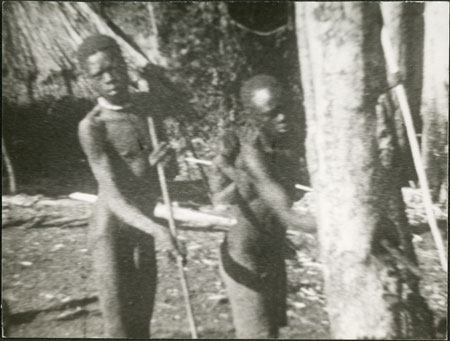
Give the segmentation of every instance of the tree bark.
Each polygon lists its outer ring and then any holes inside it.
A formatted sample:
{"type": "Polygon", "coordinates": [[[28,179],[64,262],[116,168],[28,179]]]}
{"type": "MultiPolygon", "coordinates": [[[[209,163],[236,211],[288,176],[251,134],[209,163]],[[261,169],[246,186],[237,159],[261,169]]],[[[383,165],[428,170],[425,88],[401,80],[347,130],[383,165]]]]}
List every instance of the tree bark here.
{"type": "Polygon", "coordinates": [[[422,151],[425,167],[431,190],[433,200],[437,202],[442,186],[442,200],[446,200],[448,189],[447,167],[448,151],[448,113],[449,99],[448,94],[449,78],[449,4],[445,2],[425,3],[425,38],[422,103],[421,112],[423,122],[422,141],[422,151]]]}
{"type": "Polygon", "coordinates": [[[417,278],[420,272],[414,263],[414,252],[409,241],[404,242],[406,221],[402,204],[398,196],[399,188],[392,189],[389,170],[389,161],[383,164],[382,145],[378,140],[380,125],[386,124],[379,109],[379,97],[386,89],[386,75],[380,41],[381,17],[378,3],[348,3],[296,3],[296,23],[307,126],[307,140],[306,145],[309,171],[317,202],[316,215],[321,256],[324,267],[325,292],[327,297],[327,309],[331,324],[332,337],[345,339],[368,338],[431,337],[431,314],[417,289],[417,278]],[[398,201],[393,208],[387,206],[398,201]]]}

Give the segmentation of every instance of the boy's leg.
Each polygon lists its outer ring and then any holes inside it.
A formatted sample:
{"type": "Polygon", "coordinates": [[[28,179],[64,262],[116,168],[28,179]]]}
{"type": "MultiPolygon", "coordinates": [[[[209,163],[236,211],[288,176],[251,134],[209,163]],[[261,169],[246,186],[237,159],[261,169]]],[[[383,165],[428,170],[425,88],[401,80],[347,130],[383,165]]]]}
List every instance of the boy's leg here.
{"type": "Polygon", "coordinates": [[[282,232],[274,234],[269,238],[264,240],[263,246],[266,251],[264,255],[263,263],[267,265],[267,270],[266,270],[270,277],[268,281],[272,287],[268,291],[268,296],[270,299],[270,303],[273,321],[273,324],[279,327],[287,326],[287,279],[284,247],[285,249],[285,239],[286,237],[281,226],[275,217],[270,217],[267,222],[267,226],[270,226],[272,231],[277,231],[282,232]]]}
{"type": "Polygon", "coordinates": [[[153,238],[146,234],[137,230],[132,230],[128,236],[130,244],[133,245],[133,258],[131,264],[127,264],[125,259],[123,265],[133,269],[132,273],[123,272],[124,276],[121,280],[123,284],[126,328],[128,336],[134,338],[150,338],[150,326],[153,309],[156,290],[157,272],[157,265],[153,238]]]}
{"type": "Polygon", "coordinates": [[[118,245],[115,236],[117,232],[119,223],[111,212],[103,202],[101,198],[99,198],[90,228],[90,247],[92,248],[93,264],[94,269],[97,279],[101,310],[103,316],[104,324],[105,336],[113,338],[122,338],[127,337],[126,330],[123,318],[123,311],[121,299],[121,293],[120,282],[121,270],[117,252],[118,245]]]}
{"type": "Polygon", "coordinates": [[[227,288],[233,315],[233,320],[238,338],[277,338],[279,327],[286,325],[286,274],[283,256],[284,234],[281,226],[274,226],[277,222],[260,203],[255,201],[251,206],[251,212],[255,215],[247,217],[240,209],[236,209],[234,213],[238,220],[238,227],[229,232],[226,240],[221,247],[221,273],[227,288]],[[268,231],[276,234],[268,236],[268,231]]]}
{"type": "Polygon", "coordinates": [[[242,262],[239,261],[238,257],[230,255],[225,241],[221,251],[220,272],[226,286],[232,312],[233,320],[237,338],[273,338],[278,336],[278,327],[273,318],[271,310],[268,287],[270,287],[270,283],[259,276],[258,272],[242,262]]]}

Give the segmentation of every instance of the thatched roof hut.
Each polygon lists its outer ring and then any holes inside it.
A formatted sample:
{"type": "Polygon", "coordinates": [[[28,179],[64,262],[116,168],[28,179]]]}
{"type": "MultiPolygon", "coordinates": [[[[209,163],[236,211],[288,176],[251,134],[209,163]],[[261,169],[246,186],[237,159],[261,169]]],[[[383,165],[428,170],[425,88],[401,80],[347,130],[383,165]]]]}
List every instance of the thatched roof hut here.
{"type": "Polygon", "coordinates": [[[2,41],[3,55],[3,96],[10,101],[21,103],[34,101],[50,95],[58,98],[67,94],[84,97],[92,97],[91,93],[77,70],[75,57],[75,51],[84,38],[95,33],[103,33],[114,37],[119,42],[133,74],[149,62],[158,65],[166,65],[166,60],[159,52],[156,37],[157,33],[153,17],[152,3],[139,4],[145,9],[147,32],[140,34],[140,45],[124,34],[120,29],[108,16],[102,5],[98,3],[70,2],[45,2],[8,2],[4,3],[3,28],[4,37],[2,41]]]}

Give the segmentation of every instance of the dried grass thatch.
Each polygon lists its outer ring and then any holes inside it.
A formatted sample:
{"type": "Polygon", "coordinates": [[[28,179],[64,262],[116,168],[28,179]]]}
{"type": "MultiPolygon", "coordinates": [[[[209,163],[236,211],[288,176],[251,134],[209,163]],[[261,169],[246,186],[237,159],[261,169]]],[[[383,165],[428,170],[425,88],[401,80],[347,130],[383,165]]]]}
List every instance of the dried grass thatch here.
{"type": "Polygon", "coordinates": [[[124,34],[120,30],[105,14],[100,4],[94,4],[79,2],[6,2],[4,6],[3,24],[4,24],[2,45],[3,51],[3,91],[8,100],[21,103],[35,100],[50,95],[58,97],[68,94],[84,97],[93,97],[77,71],[75,56],[75,51],[84,38],[95,33],[107,34],[115,38],[120,45],[131,69],[133,78],[133,72],[149,63],[165,66],[166,62],[159,52],[156,37],[157,33],[153,18],[153,11],[151,2],[144,5],[148,8],[149,25],[152,31],[145,46],[145,51],[124,34]]]}

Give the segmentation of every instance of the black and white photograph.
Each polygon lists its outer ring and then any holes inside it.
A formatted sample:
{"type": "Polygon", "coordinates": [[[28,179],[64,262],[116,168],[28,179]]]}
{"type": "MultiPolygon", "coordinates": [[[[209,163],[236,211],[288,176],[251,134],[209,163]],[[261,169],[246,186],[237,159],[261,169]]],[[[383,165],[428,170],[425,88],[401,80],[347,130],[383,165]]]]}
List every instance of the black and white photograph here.
{"type": "Polygon", "coordinates": [[[2,1],[2,337],[8,338],[213,339],[381,339],[448,340],[448,168],[449,94],[449,2],[267,1],[11,1],[2,1]]]}

